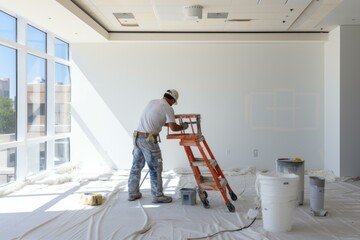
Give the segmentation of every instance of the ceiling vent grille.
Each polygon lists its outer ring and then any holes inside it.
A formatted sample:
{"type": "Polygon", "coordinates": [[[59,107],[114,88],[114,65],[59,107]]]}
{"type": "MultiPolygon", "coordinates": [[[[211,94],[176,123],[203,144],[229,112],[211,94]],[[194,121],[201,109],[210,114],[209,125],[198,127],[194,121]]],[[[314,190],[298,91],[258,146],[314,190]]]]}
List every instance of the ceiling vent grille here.
{"type": "Polygon", "coordinates": [[[137,27],[139,26],[135,18],[133,13],[113,13],[113,14],[122,26],[127,27],[137,27]]]}
{"type": "Polygon", "coordinates": [[[228,13],[226,12],[216,12],[212,13],[208,13],[207,16],[208,19],[227,19],[228,15],[228,13]]]}

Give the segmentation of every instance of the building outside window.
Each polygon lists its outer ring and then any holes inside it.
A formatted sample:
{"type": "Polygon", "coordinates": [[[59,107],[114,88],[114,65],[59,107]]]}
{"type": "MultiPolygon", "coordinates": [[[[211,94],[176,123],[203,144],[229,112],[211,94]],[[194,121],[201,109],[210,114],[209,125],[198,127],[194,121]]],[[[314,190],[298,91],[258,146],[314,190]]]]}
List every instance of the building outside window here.
{"type": "Polygon", "coordinates": [[[46,88],[47,90],[46,81],[46,60],[31,54],[28,54],[28,59],[27,88],[27,103],[28,125],[28,137],[30,138],[42,136],[46,136],[46,88]]]}
{"type": "Polygon", "coordinates": [[[16,180],[16,148],[7,148],[9,149],[1,150],[0,153],[0,185],[8,183],[16,180]]]}

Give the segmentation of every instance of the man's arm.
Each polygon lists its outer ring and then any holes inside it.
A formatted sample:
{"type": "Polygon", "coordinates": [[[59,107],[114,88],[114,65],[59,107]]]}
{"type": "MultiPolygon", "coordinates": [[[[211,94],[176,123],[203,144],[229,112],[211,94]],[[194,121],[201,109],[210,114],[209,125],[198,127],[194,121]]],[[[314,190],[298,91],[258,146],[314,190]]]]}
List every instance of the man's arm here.
{"type": "Polygon", "coordinates": [[[166,123],[165,126],[171,127],[169,128],[173,131],[179,131],[184,130],[188,127],[186,125],[186,127],[182,125],[178,125],[178,124],[174,122],[169,122],[171,123],[166,123]]]}

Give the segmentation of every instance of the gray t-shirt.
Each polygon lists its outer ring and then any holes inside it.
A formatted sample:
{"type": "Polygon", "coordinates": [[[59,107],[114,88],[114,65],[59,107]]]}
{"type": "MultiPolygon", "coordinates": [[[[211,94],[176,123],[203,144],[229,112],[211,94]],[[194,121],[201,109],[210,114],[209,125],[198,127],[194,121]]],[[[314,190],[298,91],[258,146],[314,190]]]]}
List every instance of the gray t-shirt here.
{"type": "Polygon", "coordinates": [[[151,101],[150,101],[146,107],[145,108],[141,116],[139,125],[138,126],[137,131],[142,132],[157,134],[162,130],[162,128],[165,124],[166,123],[175,122],[175,116],[173,108],[169,105],[165,99],[156,99],[151,101]]]}

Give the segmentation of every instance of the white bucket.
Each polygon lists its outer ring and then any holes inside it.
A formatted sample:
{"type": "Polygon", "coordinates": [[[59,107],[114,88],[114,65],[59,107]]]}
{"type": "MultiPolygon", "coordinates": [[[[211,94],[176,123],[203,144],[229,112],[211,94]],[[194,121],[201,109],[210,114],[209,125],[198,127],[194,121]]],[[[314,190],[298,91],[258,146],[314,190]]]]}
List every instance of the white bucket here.
{"type": "Polygon", "coordinates": [[[265,230],[272,232],[283,232],[290,231],[292,226],[293,209],[294,209],[296,204],[298,193],[298,186],[299,176],[295,174],[267,173],[269,174],[258,174],[256,181],[256,189],[261,200],[261,204],[263,221],[263,226],[265,230]]]}

